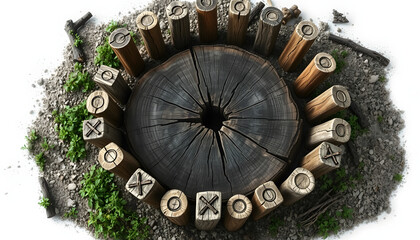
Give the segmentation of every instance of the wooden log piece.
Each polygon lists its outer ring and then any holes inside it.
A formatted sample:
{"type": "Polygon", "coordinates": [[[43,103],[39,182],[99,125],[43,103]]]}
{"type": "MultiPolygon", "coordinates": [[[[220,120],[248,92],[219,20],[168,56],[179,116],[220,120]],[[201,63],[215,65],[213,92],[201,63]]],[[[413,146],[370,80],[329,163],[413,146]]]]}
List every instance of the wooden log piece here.
{"type": "Polygon", "coordinates": [[[281,23],[283,16],[282,12],[278,8],[272,7],[266,7],[262,12],[258,24],[258,28],[256,36],[253,47],[254,51],[255,51],[265,56],[267,56],[271,54],[275,46],[276,41],[279,34],[281,23]]]}
{"type": "Polygon", "coordinates": [[[213,42],[217,40],[217,0],[196,0],[196,8],[198,20],[199,33],[200,43],[209,43],[213,42]]]}
{"type": "Polygon", "coordinates": [[[103,117],[101,117],[83,121],[83,137],[84,141],[88,142],[94,145],[99,148],[103,148],[104,147],[111,142],[114,142],[119,145],[122,145],[124,141],[124,137],[122,132],[118,129],[114,127],[106,121],[103,117]]]}
{"type": "Polygon", "coordinates": [[[270,181],[263,184],[256,188],[253,196],[251,202],[252,200],[253,209],[252,216],[253,220],[258,220],[265,216],[279,206],[283,201],[283,197],[279,190],[273,181],[270,181]]]}
{"type": "Polygon", "coordinates": [[[313,127],[309,131],[307,141],[307,145],[313,147],[325,141],[336,145],[343,144],[347,143],[349,141],[351,134],[351,128],[350,124],[346,121],[340,118],[335,118],[331,120],[313,127]]]}
{"type": "Polygon", "coordinates": [[[169,27],[171,32],[171,36],[172,42],[177,49],[181,50],[189,47],[191,40],[190,33],[189,10],[185,2],[177,1],[173,1],[167,6],[166,11],[168,19],[169,27]]]}
{"type": "Polygon", "coordinates": [[[69,38],[72,48],[73,56],[73,60],[81,63],[85,61],[85,57],[82,48],[82,46],[78,45],[77,47],[75,44],[76,38],[76,34],[78,34],[78,29],[86,23],[92,16],[93,15],[89,12],[88,12],[74,23],[72,20],[67,20],[64,29],[66,32],[69,38]]]}
{"type": "Polygon", "coordinates": [[[162,197],[165,193],[165,189],[151,176],[139,168],[133,173],[133,174],[127,182],[125,186],[126,190],[128,191],[141,201],[146,203],[157,209],[160,209],[160,202],[162,197]]]}
{"type": "Polygon", "coordinates": [[[128,30],[124,28],[118,28],[112,32],[109,38],[109,43],[112,49],[115,53],[122,64],[127,73],[134,77],[137,77],[143,71],[144,67],[144,62],[128,30]]]}
{"type": "Polygon", "coordinates": [[[140,166],[137,160],[129,153],[123,149],[119,147],[115,142],[111,142],[100,150],[98,156],[98,160],[101,166],[106,170],[111,172],[127,181],[128,181],[133,174],[140,166]]]}
{"type": "Polygon", "coordinates": [[[188,224],[190,216],[190,209],[186,195],[180,190],[172,189],[165,193],[161,200],[160,204],[160,208],[163,214],[172,222],[180,226],[184,226],[188,224]]]}
{"type": "Polygon", "coordinates": [[[301,166],[306,169],[312,172],[312,173],[316,179],[327,173],[340,167],[341,161],[341,148],[337,146],[327,142],[323,142],[304,157],[302,160],[301,166]]]}
{"type": "Polygon", "coordinates": [[[102,90],[98,90],[91,93],[87,100],[86,105],[88,112],[97,117],[102,117],[111,124],[116,127],[122,126],[123,122],[123,111],[109,96],[106,92],[102,90]]]}
{"type": "Polygon", "coordinates": [[[47,218],[50,218],[56,215],[55,208],[55,204],[54,206],[53,200],[49,191],[49,188],[47,183],[44,177],[39,177],[38,179],[40,184],[42,195],[43,197],[48,199],[50,204],[49,206],[45,208],[46,212],[47,218]]]}
{"type": "Polygon", "coordinates": [[[224,224],[225,228],[229,231],[236,231],[240,229],[245,223],[247,219],[248,219],[252,212],[252,204],[250,200],[245,196],[241,194],[236,194],[229,199],[227,203],[227,211],[225,212],[224,219],[224,224]]]}
{"type": "Polygon", "coordinates": [[[301,74],[297,78],[294,83],[294,90],[297,96],[302,97],[306,97],[314,90],[323,82],[335,71],[336,67],[336,63],[334,59],[331,55],[321,52],[323,53],[318,53],[301,74]]]}
{"type": "Polygon", "coordinates": [[[283,9],[282,7],[282,12],[284,16],[282,22],[283,25],[286,25],[288,21],[292,19],[293,18],[298,18],[301,13],[301,9],[300,11],[297,5],[293,5],[290,9],[284,7],[283,9]]]}
{"type": "Polygon", "coordinates": [[[248,27],[260,19],[259,18],[261,12],[265,6],[265,5],[262,1],[258,2],[256,6],[251,10],[249,18],[248,27]]]}
{"type": "Polygon", "coordinates": [[[250,8],[250,4],[249,0],[230,0],[229,11],[228,25],[227,36],[227,44],[241,46],[244,44],[249,20],[250,8]]]}
{"type": "Polygon", "coordinates": [[[280,65],[284,71],[289,72],[295,70],[301,61],[312,45],[319,33],[317,26],[313,23],[309,21],[301,21],[297,26],[292,34],[292,35],[285,47],[278,60],[280,65]]]}
{"type": "Polygon", "coordinates": [[[119,70],[109,67],[105,65],[101,65],[98,71],[94,76],[94,80],[102,89],[108,93],[111,98],[112,98],[118,103],[122,105],[126,104],[131,94],[131,90],[127,83],[120,74],[119,70]]]}
{"type": "Polygon", "coordinates": [[[206,231],[214,229],[221,218],[221,209],[222,201],[221,192],[215,191],[207,191],[205,192],[198,192],[196,195],[196,202],[195,221],[195,225],[197,229],[206,231]]]}
{"type": "Polygon", "coordinates": [[[346,88],[340,85],[335,85],[330,88],[314,99],[307,103],[305,110],[307,119],[311,122],[318,122],[325,119],[330,116],[338,112],[339,111],[349,107],[351,103],[350,95],[346,88]]]}
{"type": "Polygon", "coordinates": [[[161,59],[166,56],[166,52],[165,45],[157,16],[153,12],[147,11],[143,11],[136,19],[136,23],[143,40],[145,46],[148,53],[151,58],[156,59],[161,59]]]}
{"type": "Polygon", "coordinates": [[[283,196],[284,200],[283,205],[288,206],[294,203],[302,198],[308,194],[314,189],[315,185],[315,178],[311,172],[304,168],[296,168],[291,174],[280,186],[280,191],[283,196]]]}

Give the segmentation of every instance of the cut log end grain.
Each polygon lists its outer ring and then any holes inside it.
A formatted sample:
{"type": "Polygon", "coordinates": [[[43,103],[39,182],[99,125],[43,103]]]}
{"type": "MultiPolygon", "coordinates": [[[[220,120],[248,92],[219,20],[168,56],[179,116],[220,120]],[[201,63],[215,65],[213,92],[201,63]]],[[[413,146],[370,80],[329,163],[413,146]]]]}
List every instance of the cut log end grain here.
{"type": "Polygon", "coordinates": [[[283,172],[299,136],[300,121],[297,108],[286,85],[269,62],[242,49],[223,46],[195,46],[190,50],[184,51],[174,56],[158,67],[148,72],[140,79],[131,96],[125,112],[125,127],[132,152],[142,164],[144,170],[156,178],[161,184],[169,189],[179,189],[190,199],[194,199],[197,192],[212,190],[222,192],[223,202],[236,194],[248,194],[261,184],[273,179],[283,172]]]}

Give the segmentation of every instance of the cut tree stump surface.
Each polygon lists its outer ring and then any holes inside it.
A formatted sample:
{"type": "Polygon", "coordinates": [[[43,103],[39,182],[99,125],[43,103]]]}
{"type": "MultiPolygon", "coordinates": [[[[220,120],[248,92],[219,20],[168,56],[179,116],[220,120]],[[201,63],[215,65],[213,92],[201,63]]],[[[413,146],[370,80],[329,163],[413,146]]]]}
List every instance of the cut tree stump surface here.
{"type": "Polygon", "coordinates": [[[250,194],[260,185],[275,178],[285,169],[300,132],[300,122],[297,108],[284,81],[280,78],[272,65],[267,61],[242,49],[218,45],[219,46],[195,46],[174,56],[164,63],[145,74],[135,87],[126,108],[125,123],[128,139],[132,152],[141,163],[143,169],[169,189],[178,189],[184,192],[189,199],[195,199],[196,192],[205,191],[221,191],[224,202],[236,194],[250,194]]]}

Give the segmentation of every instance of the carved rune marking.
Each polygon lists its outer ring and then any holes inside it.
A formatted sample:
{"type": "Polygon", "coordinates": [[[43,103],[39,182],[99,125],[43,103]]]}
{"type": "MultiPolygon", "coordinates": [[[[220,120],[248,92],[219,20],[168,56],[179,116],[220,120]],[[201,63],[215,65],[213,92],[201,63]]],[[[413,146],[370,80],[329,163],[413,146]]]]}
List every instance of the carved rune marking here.
{"type": "Polygon", "coordinates": [[[211,201],[207,201],[207,199],[203,196],[202,195],[199,199],[206,205],[200,210],[199,214],[201,215],[204,215],[207,210],[210,209],[214,214],[218,214],[218,210],[214,208],[213,204],[218,198],[218,196],[216,195],[212,197],[213,198],[209,200],[211,201]]]}
{"type": "Polygon", "coordinates": [[[339,165],[339,163],[336,157],[337,156],[341,154],[340,152],[333,152],[330,146],[331,145],[327,145],[327,155],[326,155],[322,158],[327,159],[331,157],[335,165],[339,165]]]}
{"type": "Polygon", "coordinates": [[[99,135],[102,133],[98,130],[97,129],[98,127],[101,123],[101,121],[99,120],[92,126],[90,122],[87,122],[86,125],[89,129],[90,130],[86,133],[86,137],[89,137],[94,131],[95,133],[95,134],[99,135]]]}
{"type": "Polygon", "coordinates": [[[147,180],[143,181],[141,179],[141,172],[138,172],[137,174],[137,178],[135,183],[132,183],[127,187],[131,188],[138,187],[139,195],[142,196],[143,194],[143,186],[147,185],[152,184],[152,182],[151,180],[147,180]]]}

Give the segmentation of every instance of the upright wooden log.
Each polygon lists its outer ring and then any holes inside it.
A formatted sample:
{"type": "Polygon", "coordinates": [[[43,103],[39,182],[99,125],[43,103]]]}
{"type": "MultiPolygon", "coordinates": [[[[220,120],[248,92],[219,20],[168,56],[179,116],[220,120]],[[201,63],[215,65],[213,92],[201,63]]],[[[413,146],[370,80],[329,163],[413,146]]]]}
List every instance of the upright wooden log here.
{"type": "Polygon", "coordinates": [[[123,111],[109,96],[106,92],[102,90],[98,90],[91,93],[87,100],[86,105],[88,112],[97,117],[102,117],[111,124],[116,127],[122,126],[123,122],[123,111]]]}
{"type": "Polygon", "coordinates": [[[127,181],[128,181],[133,174],[140,166],[137,160],[129,153],[123,149],[113,142],[111,142],[100,150],[98,156],[98,160],[100,164],[104,169],[109,171],[122,178],[127,181]]]}
{"type": "Polygon", "coordinates": [[[177,1],[173,1],[167,6],[166,11],[168,19],[169,26],[171,33],[171,38],[173,43],[176,48],[181,50],[189,47],[191,42],[190,33],[189,10],[185,2],[177,1]]]}
{"type": "Polygon", "coordinates": [[[315,178],[311,172],[304,168],[296,168],[286,180],[282,183],[280,187],[280,191],[284,198],[283,205],[288,206],[294,203],[302,198],[308,194],[314,189],[315,185],[315,178]]]}
{"type": "Polygon", "coordinates": [[[340,167],[341,161],[341,148],[328,142],[324,142],[314,149],[303,158],[301,163],[302,167],[312,172],[315,178],[321,177],[323,175],[327,173],[340,167]]]}
{"type": "Polygon", "coordinates": [[[253,220],[258,220],[265,216],[279,206],[283,201],[283,197],[279,190],[273,181],[270,181],[263,184],[256,188],[253,196],[251,202],[252,200],[253,209],[252,216],[253,220]]]}
{"type": "Polygon", "coordinates": [[[250,4],[249,0],[230,0],[229,11],[228,27],[227,34],[227,44],[233,45],[242,46],[245,41],[247,28],[248,26],[250,10],[250,4]]]}
{"type": "Polygon", "coordinates": [[[196,202],[195,221],[195,225],[197,229],[202,230],[211,230],[216,227],[217,224],[221,218],[221,211],[222,201],[221,192],[215,191],[208,191],[204,192],[198,192],[196,195],[196,202]]]}
{"type": "Polygon", "coordinates": [[[131,94],[131,90],[127,83],[120,74],[119,70],[109,67],[105,65],[101,65],[94,77],[94,81],[105,91],[118,103],[123,105],[126,104],[131,94]]]}
{"type": "Polygon", "coordinates": [[[180,190],[173,189],[165,193],[161,200],[160,204],[160,208],[163,214],[172,222],[180,226],[184,226],[188,224],[190,216],[190,209],[186,195],[180,190]]]}
{"type": "Polygon", "coordinates": [[[115,53],[122,64],[124,68],[131,76],[136,77],[143,71],[144,67],[144,62],[128,30],[124,28],[118,28],[112,32],[109,38],[109,43],[111,47],[115,53]]]}
{"type": "Polygon", "coordinates": [[[128,191],[141,201],[146,203],[157,209],[160,209],[160,202],[162,197],[165,193],[165,189],[151,176],[139,168],[133,173],[133,174],[128,181],[125,186],[126,190],[128,191]]]}
{"type": "Polygon", "coordinates": [[[312,45],[319,33],[319,31],[315,24],[309,21],[301,21],[297,26],[292,34],[292,35],[285,47],[278,60],[280,65],[284,71],[289,72],[295,70],[296,68],[302,60],[304,56],[308,51],[312,45]]]}
{"type": "Polygon", "coordinates": [[[153,12],[147,11],[143,11],[136,19],[136,23],[143,40],[145,46],[148,53],[151,58],[156,59],[161,59],[166,56],[166,52],[165,45],[157,16],[153,12]]]}
{"type": "Polygon", "coordinates": [[[225,228],[229,231],[236,231],[240,229],[244,224],[251,214],[252,212],[252,204],[250,200],[245,196],[241,194],[236,194],[229,199],[227,203],[227,211],[225,212],[224,219],[224,224],[225,228]]]}
{"type": "Polygon", "coordinates": [[[101,117],[83,121],[83,139],[99,148],[103,148],[111,142],[114,142],[119,145],[122,145],[124,141],[124,136],[122,132],[118,129],[114,127],[106,121],[103,117],[101,117]]]}
{"type": "Polygon", "coordinates": [[[275,46],[280,29],[283,16],[282,12],[278,8],[272,7],[266,7],[262,12],[258,24],[258,28],[256,36],[253,47],[255,51],[266,56],[271,54],[275,46]]]}
{"type": "Polygon", "coordinates": [[[338,112],[339,111],[349,107],[351,103],[351,99],[349,93],[346,88],[340,85],[335,85],[330,88],[314,99],[307,103],[305,110],[307,119],[311,122],[318,122],[338,112]]]}
{"type": "Polygon", "coordinates": [[[217,0],[196,0],[196,8],[198,20],[199,33],[200,43],[209,43],[213,42],[217,40],[217,0]]]}
{"type": "Polygon", "coordinates": [[[314,58],[308,65],[304,71],[298,76],[294,83],[294,89],[297,96],[302,97],[306,97],[314,90],[335,71],[336,67],[336,63],[333,57],[329,54],[321,52],[317,54],[314,58]]]}
{"type": "Polygon", "coordinates": [[[43,197],[48,199],[50,204],[50,205],[45,208],[46,212],[47,218],[50,218],[56,215],[55,208],[55,204],[54,206],[53,200],[50,194],[48,185],[44,177],[39,177],[38,179],[40,184],[42,195],[43,197]]]}
{"type": "Polygon", "coordinates": [[[311,128],[309,131],[307,139],[307,145],[312,147],[317,145],[325,141],[336,145],[343,144],[347,143],[349,141],[351,134],[351,128],[350,124],[346,121],[340,118],[335,118],[331,120],[311,128]]]}

